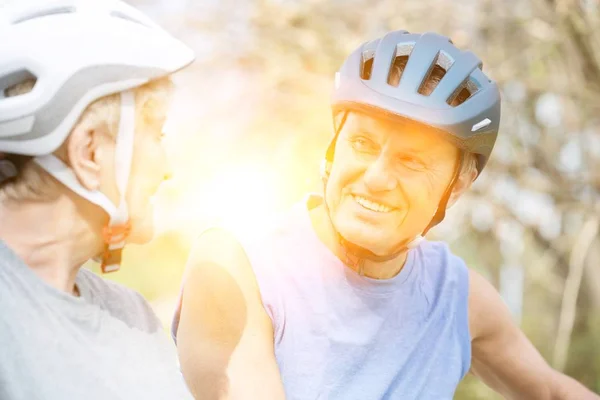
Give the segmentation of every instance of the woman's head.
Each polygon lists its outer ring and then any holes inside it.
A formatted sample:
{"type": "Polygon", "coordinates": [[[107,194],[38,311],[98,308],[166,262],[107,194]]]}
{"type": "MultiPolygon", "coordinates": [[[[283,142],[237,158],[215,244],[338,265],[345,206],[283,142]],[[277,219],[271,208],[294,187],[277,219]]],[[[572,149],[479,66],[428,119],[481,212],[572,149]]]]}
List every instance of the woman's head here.
{"type": "Polygon", "coordinates": [[[117,269],[120,259],[120,251],[127,236],[137,242],[147,240],[149,235],[140,234],[142,225],[151,230],[149,198],[166,174],[165,157],[160,144],[161,130],[167,105],[166,94],[170,85],[163,79],[194,62],[194,53],[190,48],[172,36],[142,13],[120,0],[110,1],[74,2],[70,0],[55,0],[51,6],[38,2],[12,2],[3,8],[2,34],[12,39],[7,45],[0,46],[0,59],[6,67],[0,69],[0,91],[11,92],[11,96],[0,96],[0,152],[23,155],[10,157],[16,161],[20,170],[19,176],[4,184],[2,189],[4,201],[27,198],[33,201],[60,196],[66,187],[72,191],[67,193],[87,211],[91,206],[96,220],[109,220],[103,238],[107,245],[103,259],[112,261],[102,266],[105,271],[117,269]],[[99,212],[92,204],[99,206],[105,212],[99,212]]]}
{"type": "MultiPolygon", "coordinates": [[[[147,241],[152,233],[152,208],[149,200],[169,172],[162,142],[162,127],[165,121],[172,90],[172,84],[169,78],[162,78],[135,89],[135,123],[134,146],[130,178],[126,197],[132,224],[132,232],[130,240],[138,242],[147,241]]],[[[74,173],[79,183],[85,188],[92,191],[99,190],[115,203],[119,202],[119,195],[116,184],[116,170],[115,148],[120,118],[120,94],[113,94],[101,98],[90,104],[82,114],[64,143],[53,154],[66,164],[74,173]]],[[[60,183],[33,161],[32,157],[8,154],[4,157],[17,167],[18,174],[0,184],[0,200],[4,202],[36,202],[51,201],[69,189],[60,183]]],[[[10,97],[26,93],[33,88],[35,81],[27,81],[9,88],[5,92],[5,96],[10,97]]]]}

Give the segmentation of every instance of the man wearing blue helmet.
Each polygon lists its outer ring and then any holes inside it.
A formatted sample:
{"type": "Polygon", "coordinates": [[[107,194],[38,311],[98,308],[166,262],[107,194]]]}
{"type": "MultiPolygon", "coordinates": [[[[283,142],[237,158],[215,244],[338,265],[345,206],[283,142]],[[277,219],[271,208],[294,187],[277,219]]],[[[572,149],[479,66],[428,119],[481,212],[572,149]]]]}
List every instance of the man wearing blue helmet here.
{"type": "Polygon", "coordinates": [[[335,135],[326,155],[323,171],[324,196],[311,196],[274,229],[244,237],[215,229],[202,234],[191,258],[180,309],[174,324],[184,376],[192,390],[206,398],[251,399],[449,399],[469,370],[508,399],[598,399],[578,382],[551,369],[515,324],[496,290],[441,243],[423,240],[424,233],[444,219],[446,209],[457,201],[485,167],[499,130],[500,98],[497,86],[482,71],[480,61],[474,54],[457,49],[448,38],[433,33],[419,34],[397,31],[361,46],[347,59],[336,76],[333,104],[335,135]]]}

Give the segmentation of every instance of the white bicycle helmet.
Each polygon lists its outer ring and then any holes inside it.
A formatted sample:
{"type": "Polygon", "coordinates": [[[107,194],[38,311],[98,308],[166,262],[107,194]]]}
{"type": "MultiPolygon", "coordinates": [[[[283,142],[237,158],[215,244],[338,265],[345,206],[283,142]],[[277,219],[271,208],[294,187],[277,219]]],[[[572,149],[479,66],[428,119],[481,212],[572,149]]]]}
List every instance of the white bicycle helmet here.
{"type": "Polygon", "coordinates": [[[132,89],[153,80],[173,73],[192,63],[195,57],[192,50],[169,34],[138,10],[118,0],[48,0],[42,1],[17,1],[0,8],[0,153],[34,156],[34,161],[58,180],[82,197],[102,207],[110,215],[110,226],[104,231],[108,249],[103,258],[102,268],[105,273],[119,268],[121,250],[124,246],[129,219],[125,196],[130,171],[135,125],[135,107],[132,89]],[[81,186],[70,168],[51,154],[65,141],[84,110],[95,100],[114,93],[121,93],[121,115],[116,142],[116,170],[120,201],[116,206],[101,192],[88,190],[81,186]],[[34,89],[25,94],[9,97],[4,95],[6,89],[21,82],[35,79],[34,89]]]}

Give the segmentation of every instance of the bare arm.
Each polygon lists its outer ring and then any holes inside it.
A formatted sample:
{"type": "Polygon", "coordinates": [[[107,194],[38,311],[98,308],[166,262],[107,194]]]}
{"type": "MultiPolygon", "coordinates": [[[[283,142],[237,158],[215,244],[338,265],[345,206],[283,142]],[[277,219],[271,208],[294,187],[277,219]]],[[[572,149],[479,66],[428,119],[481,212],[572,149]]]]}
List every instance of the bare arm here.
{"type": "Polygon", "coordinates": [[[560,400],[564,399],[591,400],[600,398],[573,379],[552,369],[513,321],[507,308],[495,288],[476,272],[470,270],[469,311],[469,318],[472,336],[472,372],[490,387],[509,399],[537,399],[560,400]]]}
{"type": "Polygon", "coordinates": [[[183,373],[187,383],[196,398],[212,400],[263,399],[281,400],[285,398],[283,387],[274,355],[273,332],[271,321],[263,307],[256,279],[244,251],[235,239],[226,232],[216,229],[204,233],[197,243],[188,263],[184,288],[180,322],[177,334],[179,356],[183,373]]]}

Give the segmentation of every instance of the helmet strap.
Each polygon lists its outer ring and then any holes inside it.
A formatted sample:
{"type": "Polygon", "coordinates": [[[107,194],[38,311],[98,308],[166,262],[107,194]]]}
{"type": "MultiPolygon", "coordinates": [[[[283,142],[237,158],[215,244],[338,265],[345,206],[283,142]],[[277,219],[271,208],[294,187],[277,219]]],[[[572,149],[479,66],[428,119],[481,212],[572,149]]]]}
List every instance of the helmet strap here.
{"type": "Polygon", "coordinates": [[[452,178],[443,195],[441,199],[437,209],[429,225],[427,226],[421,236],[425,236],[429,230],[440,223],[445,217],[448,202],[452,194],[456,184],[460,176],[461,171],[466,157],[467,152],[460,150],[459,156],[454,170],[452,178]]]}
{"type": "Polygon", "coordinates": [[[121,109],[118,133],[116,137],[115,154],[115,168],[117,189],[120,195],[119,201],[119,205],[115,213],[111,214],[109,224],[103,231],[103,239],[105,243],[105,249],[101,261],[101,268],[103,273],[112,272],[119,270],[122,256],[122,252],[131,229],[126,198],[128,184],[131,171],[131,166],[133,154],[135,127],[135,96],[134,92],[129,90],[120,93],[121,101],[121,109]]]}

